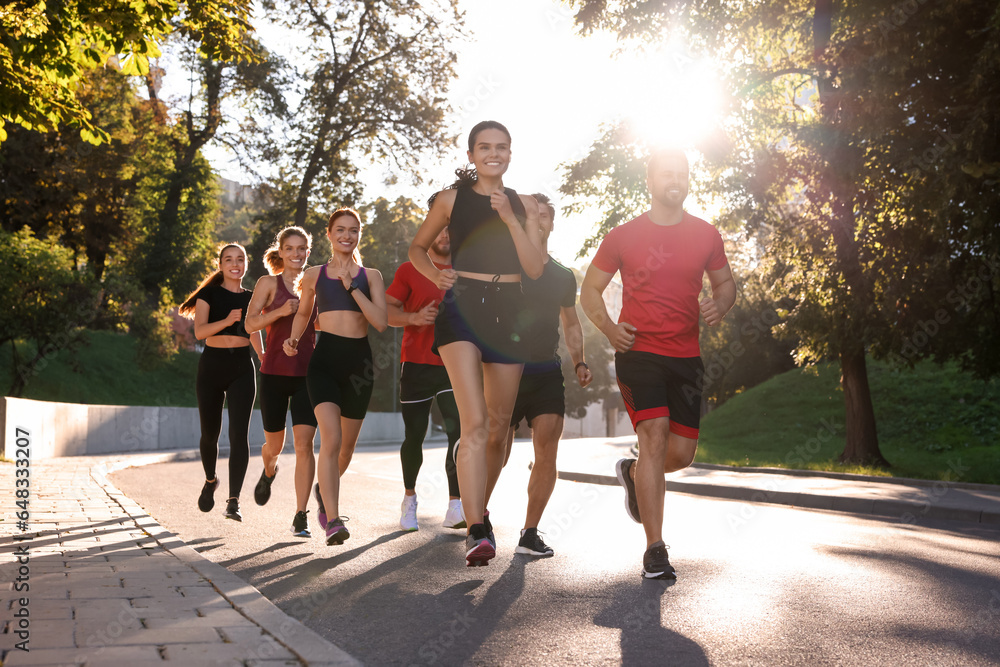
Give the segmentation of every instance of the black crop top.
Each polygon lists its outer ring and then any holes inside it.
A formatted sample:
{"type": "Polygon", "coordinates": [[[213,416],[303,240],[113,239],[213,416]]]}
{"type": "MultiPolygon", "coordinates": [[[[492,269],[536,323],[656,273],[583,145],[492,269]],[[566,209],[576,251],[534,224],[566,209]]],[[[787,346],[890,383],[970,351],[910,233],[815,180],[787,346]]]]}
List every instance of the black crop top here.
{"type": "MultiPolygon", "coordinates": [[[[362,312],[361,308],[352,295],[348,294],[340,279],[330,278],[327,273],[327,265],[323,265],[317,280],[316,289],[316,306],[319,313],[331,311],[351,311],[362,312]]],[[[352,281],[358,284],[357,289],[370,299],[370,288],[367,277],[367,273],[365,267],[360,267],[359,271],[352,281]]]]}
{"type": "MultiPolygon", "coordinates": [[[[521,274],[521,267],[514,243],[509,230],[498,214],[491,206],[490,197],[476,192],[469,186],[458,187],[450,219],[449,232],[451,242],[453,270],[489,274],[521,274]]],[[[523,227],[526,219],[524,207],[518,195],[513,189],[505,188],[505,192],[510,200],[512,209],[523,227]]]]}
{"type": "Polygon", "coordinates": [[[242,312],[241,321],[230,325],[213,335],[230,335],[243,337],[249,339],[250,335],[246,330],[244,324],[248,306],[252,296],[252,291],[244,289],[240,292],[232,292],[220,285],[208,285],[197,293],[196,298],[206,302],[210,306],[208,322],[217,322],[225,319],[233,309],[239,308],[242,312]]]}

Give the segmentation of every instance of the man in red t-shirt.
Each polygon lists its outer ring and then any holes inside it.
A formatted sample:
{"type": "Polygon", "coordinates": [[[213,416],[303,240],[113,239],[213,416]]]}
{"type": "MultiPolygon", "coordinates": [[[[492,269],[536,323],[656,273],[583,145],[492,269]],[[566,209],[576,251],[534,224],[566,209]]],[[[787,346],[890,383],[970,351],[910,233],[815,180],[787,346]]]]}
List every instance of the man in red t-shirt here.
{"type": "MultiPolygon", "coordinates": [[[[398,268],[391,285],[385,290],[389,326],[404,327],[401,356],[400,393],[401,410],[405,427],[405,434],[400,453],[405,492],[401,510],[400,526],[405,531],[415,531],[418,527],[416,516],[417,501],[415,489],[417,476],[423,460],[422,447],[428,425],[432,401],[435,397],[443,418],[449,444],[445,463],[450,497],[449,505],[443,525],[449,528],[466,528],[462,510],[454,454],[454,449],[460,435],[459,414],[448,375],[440,357],[432,352],[435,319],[445,291],[439,289],[408,261],[398,268]]],[[[438,270],[451,268],[450,234],[446,227],[434,241],[428,253],[438,270]]]]}
{"type": "Polygon", "coordinates": [[[646,578],[675,578],[662,537],[665,486],[663,474],[682,469],[693,463],[697,446],[704,369],[699,354],[699,314],[708,326],[717,326],[736,301],[736,288],[719,232],[710,224],[683,211],[683,203],[688,193],[689,176],[687,156],[680,150],[655,151],[647,163],[647,187],[652,199],[651,210],[607,233],[584,278],[580,298],[585,313],[607,337],[616,351],[615,360],[618,383],[639,442],[639,459],[620,459],[615,472],[625,491],[628,516],[644,526],[647,540],[643,571],[646,578]],[[619,270],[623,286],[622,309],[617,325],[610,319],[601,294],[619,270]],[[699,298],[705,273],[710,279],[712,297],[699,298]]]}

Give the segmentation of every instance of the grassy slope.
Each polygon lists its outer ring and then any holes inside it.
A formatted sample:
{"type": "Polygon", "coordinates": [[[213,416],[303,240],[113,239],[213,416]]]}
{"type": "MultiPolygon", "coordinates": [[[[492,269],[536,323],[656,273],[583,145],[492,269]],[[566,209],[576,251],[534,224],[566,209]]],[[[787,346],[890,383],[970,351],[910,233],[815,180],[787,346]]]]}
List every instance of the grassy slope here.
{"type": "MultiPolygon", "coordinates": [[[[75,403],[121,405],[196,407],[195,382],[199,355],[192,352],[182,352],[170,363],[162,363],[151,369],[140,368],[136,362],[135,341],[129,336],[101,331],[86,333],[88,343],[75,352],[61,351],[49,358],[39,374],[29,381],[24,398],[75,403]]],[[[0,350],[0,390],[6,392],[11,382],[11,357],[9,345],[0,350]]]]}
{"type": "Polygon", "coordinates": [[[835,462],[844,447],[844,407],[837,366],[827,365],[790,371],[733,398],[703,420],[697,461],[709,463],[798,468],[1000,484],[1000,381],[981,382],[951,366],[941,367],[928,361],[911,370],[895,369],[881,364],[869,363],[869,375],[879,433],[881,451],[893,466],[887,470],[840,466],[835,462]]]}

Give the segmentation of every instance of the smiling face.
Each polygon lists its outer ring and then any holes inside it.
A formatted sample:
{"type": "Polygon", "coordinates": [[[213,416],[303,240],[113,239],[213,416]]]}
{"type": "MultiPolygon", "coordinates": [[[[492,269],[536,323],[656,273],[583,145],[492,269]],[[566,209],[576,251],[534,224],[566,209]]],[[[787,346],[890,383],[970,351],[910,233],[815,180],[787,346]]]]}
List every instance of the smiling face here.
{"type": "Polygon", "coordinates": [[[281,243],[279,250],[279,255],[285,267],[299,270],[303,268],[310,253],[309,244],[307,239],[298,234],[289,234],[281,243]]]}
{"type": "Polygon", "coordinates": [[[469,162],[473,163],[479,176],[497,178],[503,175],[509,166],[511,155],[510,138],[504,131],[494,128],[487,128],[478,132],[474,138],[472,150],[467,152],[469,162]]]}
{"type": "Polygon", "coordinates": [[[538,203],[539,227],[543,237],[543,239],[547,239],[554,227],[553,214],[549,204],[539,201],[538,203]]]}
{"type": "Polygon", "coordinates": [[[335,217],[329,225],[328,234],[334,252],[343,254],[352,255],[357,247],[360,239],[360,221],[349,213],[344,213],[335,217]]]}
{"type": "Polygon", "coordinates": [[[247,260],[246,255],[242,248],[235,246],[228,246],[221,251],[219,262],[219,268],[225,278],[241,282],[247,271],[247,260]]]}
{"type": "Polygon", "coordinates": [[[647,188],[652,198],[661,205],[668,208],[680,208],[688,193],[689,183],[689,172],[687,160],[682,154],[674,152],[665,152],[661,154],[654,154],[647,166],[647,188]]]}

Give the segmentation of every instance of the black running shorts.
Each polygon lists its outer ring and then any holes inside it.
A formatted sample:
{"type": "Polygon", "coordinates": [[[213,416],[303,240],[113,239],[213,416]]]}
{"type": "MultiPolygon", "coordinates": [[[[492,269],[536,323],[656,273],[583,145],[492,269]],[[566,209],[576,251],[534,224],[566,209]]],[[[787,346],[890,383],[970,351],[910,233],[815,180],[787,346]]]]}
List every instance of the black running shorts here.
{"type": "Polygon", "coordinates": [[[286,413],[291,412],[293,426],[302,425],[316,427],[317,423],[309,395],[305,376],[290,376],[267,374],[262,373],[258,395],[264,432],[281,432],[285,431],[286,413]]]}
{"type": "Polygon", "coordinates": [[[703,365],[700,357],[679,358],[638,351],[615,354],[615,366],[622,397],[634,428],[643,420],[665,417],[670,418],[670,431],[684,437],[698,439],[702,390],[703,365]]]}
{"type": "Polygon", "coordinates": [[[523,305],[523,296],[520,283],[488,282],[459,277],[457,282],[446,294],[441,304],[435,323],[433,352],[438,353],[439,348],[453,342],[462,341],[472,342],[480,349],[483,363],[520,363],[520,340],[516,326],[519,312],[523,305]]]}
{"type": "Polygon", "coordinates": [[[360,420],[365,417],[373,389],[374,367],[368,338],[349,338],[323,332],[318,334],[316,346],[308,368],[307,383],[310,399],[314,408],[322,403],[331,402],[339,406],[343,417],[360,420]]]}
{"type": "Polygon", "coordinates": [[[399,399],[401,403],[410,403],[421,402],[432,399],[440,393],[453,390],[446,370],[443,366],[410,362],[403,362],[401,366],[399,399]]]}
{"type": "Polygon", "coordinates": [[[525,417],[530,428],[534,418],[543,414],[555,414],[563,417],[565,413],[565,385],[561,367],[557,367],[537,373],[530,374],[522,373],[515,405],[511,419],[511,426],[515,426],[525,417]]]}

